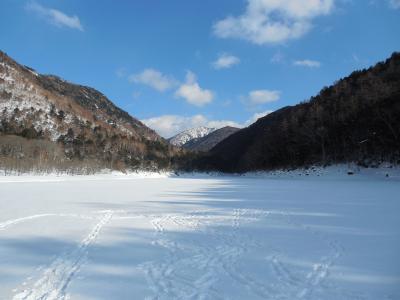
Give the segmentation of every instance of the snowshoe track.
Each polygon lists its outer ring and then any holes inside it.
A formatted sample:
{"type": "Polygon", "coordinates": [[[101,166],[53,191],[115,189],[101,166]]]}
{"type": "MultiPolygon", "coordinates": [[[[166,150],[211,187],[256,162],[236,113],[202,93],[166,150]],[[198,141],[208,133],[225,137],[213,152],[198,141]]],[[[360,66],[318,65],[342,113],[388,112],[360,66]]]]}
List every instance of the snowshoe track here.
{"type": "Polygon", "coordinates": [[[48,268],[44,270],[42,277],[29,289],[27,289],[13,297],[14,300],[39,300],[37,299],[46,300],[60,300],[67,299],[66,289],[74,276],[79,270],[81,266],[86,260],[88,253],[88,249],[93,242],[95,241],[103,227],[110,221],[113,215],[113,211],[107,211],[86,237],[72,252],[62,255],[55,260],[48,268]]]}
{"type": "Polygon", "coordinates": [[[0,231],[5,229],[11,226],[28,221],[30,221],[36,219],[47,217],[68,217],[86,219],[93,219],[93,217],[85,215],[73,214],[61,214],[51,213],[48,213],[44,214],[38,214],[19,218],[10,220],[0,223],[0,231]]]}

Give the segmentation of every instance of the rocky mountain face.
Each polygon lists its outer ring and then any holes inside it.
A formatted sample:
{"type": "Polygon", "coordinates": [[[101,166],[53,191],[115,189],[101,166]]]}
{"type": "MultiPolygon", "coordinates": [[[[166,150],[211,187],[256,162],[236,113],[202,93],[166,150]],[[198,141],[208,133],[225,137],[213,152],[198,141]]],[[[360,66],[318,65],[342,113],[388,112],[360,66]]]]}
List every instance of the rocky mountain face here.
{"type": "Polygon", "coordinates": [[[172,156],[177,154],[178,150],[170,146],[167,142],[138,120],[116,106],[104,95],[92,88],[71,83],[53,75],[41,75],[30,68],[19,64],[0,50],[0,152],[2,167],[9,163],[12,168],[25,168],[17,165],[24,164],[26,168],[48,168],[56,164],[55,168],[67,167],[71,165],[118,169],[144,167],[168,167],[172,156]]]}
{"type": "Polygon", "coordinates": [[[200,127],[194,128],[186,130],[168,139],[169,143],[175,146],[180,147],[184,147],[186,143],[190,142],[191,141],[199,139],[207,135],[216,130],[215,128],[210,128],[202,126],[200,127]]]}
{"type": "Polygon", "coordinates": [[[231,127],[232,126],[227,126],[216,130],[201,138],[194,139],[184,144],[184,148],[189,150],[196,151],[206,152],[210,150],[220,142],[239,130],[239,128],[231,127]]]}
{"type": "Polygon", "coordinates": [[[294,106],[285,107],[260,119],[252,125],[233,134],[215,146],[210,153],[201,156],[191,166],[203,170],[220,170],[230,172],[240,172],[281,168],[291,168],[302,167],[314,164],[324,165],[333,163],[356,162],[365,166],[372,166],[383,161],[391,161],[395,163],[400,163],[400,53],[394,53],[388,60],[368,69],[354,72],[348,77],[340,80],[332,86],[322,89],[319,94],[308,101],[294,106]]]}

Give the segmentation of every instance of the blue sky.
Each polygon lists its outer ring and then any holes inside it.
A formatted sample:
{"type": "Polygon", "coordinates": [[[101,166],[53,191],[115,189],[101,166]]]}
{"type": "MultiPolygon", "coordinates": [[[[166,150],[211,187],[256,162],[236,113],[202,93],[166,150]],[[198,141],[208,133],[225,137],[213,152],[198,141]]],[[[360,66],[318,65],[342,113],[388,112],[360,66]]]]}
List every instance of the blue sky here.
{"type": "Polygon", "coordinates": [[[56,74],[72,82],[95,87],[119,106],[155,129],[164,136],[168,137],[184,129],[202,125],[216,127],[227,125],[246,126],[262,115],[287,105],[293,105],[318,93],[320,89],[349,74],[356,69],[362,69],[388,57],[395,51],[400,51],[400,0],[201,0],[147,0],[143,1],[47,0],[26,1],[2,0],[0,4],[0,48],[21,63],[32,67],[41,73],[56,74]]]}

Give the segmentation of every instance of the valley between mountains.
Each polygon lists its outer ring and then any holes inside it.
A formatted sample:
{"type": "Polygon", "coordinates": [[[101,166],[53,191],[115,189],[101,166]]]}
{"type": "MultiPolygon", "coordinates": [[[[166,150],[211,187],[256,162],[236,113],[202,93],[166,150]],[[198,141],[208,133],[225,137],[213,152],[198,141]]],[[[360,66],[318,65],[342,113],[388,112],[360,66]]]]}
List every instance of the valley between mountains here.
{"type": "Polygon", "coordinates": [[[0,51],[0,299],[26,300],[109,299],[203,299],[339,300],[400,300],[400,196],[400,53],[393,53],[391,57],[367,69],[359,70],[323,89],[314,97],[296,105],[284,107],[260,118],[246,128],[191,128],[169,139],[163,138],[139,120],[118,107],[104,95],[95,89],[66,81],[57,76],[40,74],[0,51]]]}
{"type": "Polygon", "coordinates": [[[18,63],[4,52],[0,52],[0,169],[16,172],[42,172],[95,173],[107,168],[124,172],[135,170],[219,171],[228,173],[300,168],[315,165],[324,166],[343,163],[355,163],[364,167],[377,166],[385,162],[398,164],[400,160],[400,53],[393,53],[391,57],[367,69],[355,71],[347,77],[340,79],[331,86],[323,88],[318,95],[299,104],[285,107],[260,118],[254,123],[242,129],[232,127],[214,128],[201,127],[189,129],[167,140],[118,107],[100,92],[92,88],[68,82],[56,76],[39,74],[31,68],[18,63]]]}

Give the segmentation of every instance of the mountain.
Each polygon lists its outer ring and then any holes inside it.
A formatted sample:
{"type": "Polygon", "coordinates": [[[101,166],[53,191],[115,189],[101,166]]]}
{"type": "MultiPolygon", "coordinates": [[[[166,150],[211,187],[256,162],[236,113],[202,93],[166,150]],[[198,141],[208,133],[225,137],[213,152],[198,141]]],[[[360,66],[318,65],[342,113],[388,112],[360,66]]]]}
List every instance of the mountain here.
{"type": "Polygon", "coordinates": [[[239,130],[239,128],[232,127],[228,126],[216,130],[201,138],[190,140],[189,142],[185,143],[183,147],[190,150],[195,151],[200,151],[204,152],[208,151],[214,147],[216,145],[226,138],[239,130]]]}
{"type": "Polygon", "coordinates": [[[115,169],[146,167],[156,168],[169,166],[170,158],[178,151],[172,147],[152,130],[113,104],[108,98],[98,91],[92,88],[71,83],[53,75],[41,75],[31,68],[19,64],[0,50],[0,153],[1,157],[0,168],[34,168],[38,169],[79,167],[94,168],[102,168],[107,167],[115,169]]]}
{"type": "Polygon", "coordinates": [[[340,80],[333,85],[322,89],[318,95],[298,105],[285,107],[260,119],[252,125],[233,134],[215,146],[210,152],[199,157],[192,165],[202,170],[218,170],[230,172],[243,172],[247,171],[302,167],[314,164],[324,165],[333,163],[356,162],[365,166],[370,166],[385,161],[400,163],[400,53],[394,53],[390,58],[366,70],[356,71],[349,76],[340,80]]]}
{"type": "Polygon", "coordinates": [[[192,140],[201,138],[207,135],[216,130],[215,128],[210,128],[202,126],[200,127],[194,128],[186,130],[168,139],[169,143],[175,146],[182,147],[187,143],[192,140]]]}

